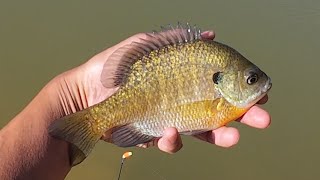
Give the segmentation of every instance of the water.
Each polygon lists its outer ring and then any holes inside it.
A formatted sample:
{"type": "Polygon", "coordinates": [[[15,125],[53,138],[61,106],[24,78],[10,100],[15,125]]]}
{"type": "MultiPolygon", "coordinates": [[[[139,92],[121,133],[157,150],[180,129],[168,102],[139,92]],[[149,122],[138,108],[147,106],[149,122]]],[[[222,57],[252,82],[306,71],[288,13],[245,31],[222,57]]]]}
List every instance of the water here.
{"type": "MultiPolygon", "coordinates": [[[[320,144],[318,138],[320,134],[318,127],[320,123],[317,111],[320,98],[319,71],[320,63],[319,59],[320,1],[312,0],[301,1],[297,0],[241,1],[206,0],[172,2],[174,1],[152,1],[143,0],[126,2],[122,1],[38,1],[34,0],[17,2],[1,0],[0,9],[0,100],[0,127],[2,127],[24,107],[50,79],[56,75],[82,63],[98,52],[138,32],[150,31],[162,25],[179,21],[195,23],[205,29],[214,29],[217,34],[217,40],[228,44],[240,51],[272,77],[273,85],[269,103],[264,106],[272,115],[272,126],[266,130],[257,130],[235,123],[231,125],[239,127],[241,134],[240,144],[230,149],[223,149],[201,142],[189,137],[184,137],[184,149],[175,155],[167,155],[155,149],[143,150],[133,148],[134,156],[126,162],[121,179],[257,179],[261,180],[280,179],[316,179],[320,177],[319,165],[320,157],[319,153],[320,144]]],[[[72,170],[66,179],[116,179],[119,168],[121,155],[126,150],[101,142],[86,161],[72,170]]]]}

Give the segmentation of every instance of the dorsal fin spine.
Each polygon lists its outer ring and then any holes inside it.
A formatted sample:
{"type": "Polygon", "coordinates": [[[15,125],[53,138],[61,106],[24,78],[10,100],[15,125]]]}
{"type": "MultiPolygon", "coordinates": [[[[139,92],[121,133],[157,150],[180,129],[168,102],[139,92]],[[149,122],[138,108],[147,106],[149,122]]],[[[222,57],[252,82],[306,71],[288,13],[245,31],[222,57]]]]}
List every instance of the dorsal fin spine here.
{"type": "Polygon", "coordinates": [[[146,33],[146,38],[140,38],[138,42],[134,42],[130,44],[118,49],[109,57],[104,66],[101,76],[101,82],[105,87],[110,88],[120,86],[125,83],[131,71],[131,68],[133,64],[140,60],[147,59],[143,56],[147,56],[150,52],[158,50],[165,47],[169,45],[173,46],[187,43],[191,43],[197,40],[201,39],[201,31],[195,26],[191,27],[188,23],[184,26],[179,23],[175,28],[170,24],[166,27],[161,27],[161,32],[146,33]]]}

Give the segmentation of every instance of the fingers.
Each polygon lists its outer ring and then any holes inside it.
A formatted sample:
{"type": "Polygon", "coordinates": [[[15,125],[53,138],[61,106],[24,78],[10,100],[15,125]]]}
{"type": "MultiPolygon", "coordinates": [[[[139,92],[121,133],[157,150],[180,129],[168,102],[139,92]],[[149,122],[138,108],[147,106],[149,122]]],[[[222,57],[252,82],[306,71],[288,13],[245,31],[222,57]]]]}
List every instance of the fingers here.
{"type": "MultiPolygon", "coordinates": [[[[239,132],[238,130],[232,127],[221,127],[221,128],[195,136],[196,137],[204,141],[223,147],[230,147],[238,143],[240,137],[239,132]]],[[[252,106],[249,110],[243,117],[236,121],[243,123],[252,127],[259,128],[261,129],[266,128],[270,125],[271,121],[271,118],[268,112],[257,106],[252,106]]],[[[263,104],[267,102],[268,98],[267,94],[265,97],[261,99],[258,103],[263,104]]]]}
{"type": "MultiPolygon", "coordinates": [[[[238,143],[240,136],[239,132],[236,128],[230,127],[225,127],[225,126],[215,130],[200,134],[195,136],[199,139],[222,147],[230,147],[238,143]]],[[[252,127],[259,128],[265,128],[269,126],[271,122],[270,115],[264,110],[257,106],[253,106],[242,118],[237,120],[252,127]]],[[[163,137],[159,139],[157,143],[160,150],[169,153],[174,153],[182,148],[182,143],[181,138],[175,128],[168,128],[165,132],[163,137]]],[[[266,103],[268,96],[262,99],[260,103],[266,103]]]]}
{"type": "Polygon", "coordinates": [[[230,127],[225,127],[225,126],[215,130],[204,133],[197,135],[195,135],[195,137],[201,140],[214,144],[218,146],[225,147],[230,147],[238,143],[240,136],[239,132],[236,128],[230,127]]]}
{"type": "Polygon", "coordinates": [[[213,40],[215,37],[215,33],[212,31],[204,31],[206,32],[202,32],[201,35],[202,38],[213,40]]]}
{"type": "Polygon", "coordinates": [[[163,137],[161,137],[158,141],[158,148],[163,151],[171,154],[176,152],[180,150],[182,147],[183,146],[181,138],[176,128],[167,128],[164,133],[163,137]]]}
{"type": "Polygon", "coordinates": [[[239,122],[243,123],[252,127],[259,128],[261,129],[266,128],[270,125],[271,121],[271,118],[268,112],[267,112],[261,108],[257,106],[253,106],[242,118],[238,120],[239,122]]]}
{"type": "MultiPolygon", "coordinates": [[[[195,136],[197,138],[210,143],[223,147],[230,147],[238,143],[240,136],[239,132],[236,128],[230,127],[222,127],[215,130],[200,134],[195,136]]],[[[157,145],[158,143],[158,148],[163,151],[171,154],[176,152],[180,150],[183,146],[182,141],[180,136],[175,128],[167,128],[164,133],[163,137],[158,140],[157,145]]]]}

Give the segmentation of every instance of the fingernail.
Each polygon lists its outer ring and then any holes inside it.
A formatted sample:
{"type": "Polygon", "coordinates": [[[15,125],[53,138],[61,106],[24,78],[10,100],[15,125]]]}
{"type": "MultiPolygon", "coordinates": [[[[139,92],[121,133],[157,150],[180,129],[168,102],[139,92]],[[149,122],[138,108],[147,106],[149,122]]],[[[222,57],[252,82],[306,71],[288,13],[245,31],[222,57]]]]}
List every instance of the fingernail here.
{"type": "Polygon", "coordinates": [[[205,31],[200,34],[203,36],[209,36],[210,35],[210,31],[205,31]]]}

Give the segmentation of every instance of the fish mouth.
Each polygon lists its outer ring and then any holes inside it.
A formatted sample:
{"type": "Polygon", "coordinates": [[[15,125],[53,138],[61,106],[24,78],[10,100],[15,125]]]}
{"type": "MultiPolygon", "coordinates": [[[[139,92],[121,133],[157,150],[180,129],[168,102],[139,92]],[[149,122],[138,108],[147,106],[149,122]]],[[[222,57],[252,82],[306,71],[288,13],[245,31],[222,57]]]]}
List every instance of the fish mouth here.
{"type": "Polygon", "coordinates": [[[269,76],[268,79],[266,83],[262,89],[262,92],[265,93],[269,91],[271,89],[272,85],[271,79],[269,76]]]}
{"type": "Polygon", "coordinates": [[[249,107],[254,105],[255,104],[265,96],[271,88],[272,86],[271,78],[269,76],[268,78],[265,85],[261,88],[260,93],[260,94],[249,106],[249,107]]]}

